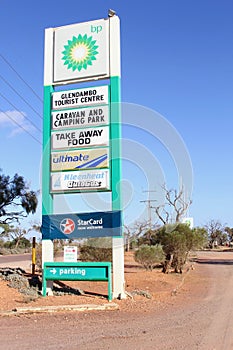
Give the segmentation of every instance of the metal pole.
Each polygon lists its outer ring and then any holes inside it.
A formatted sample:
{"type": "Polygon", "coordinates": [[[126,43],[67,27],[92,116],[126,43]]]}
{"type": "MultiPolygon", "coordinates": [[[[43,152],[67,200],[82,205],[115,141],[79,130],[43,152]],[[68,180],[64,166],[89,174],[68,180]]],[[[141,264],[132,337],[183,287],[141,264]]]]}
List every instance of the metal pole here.
{"type": "Polygon", "coordinates": [[[36,259],[36,237],[33,237],[32,244],[32,274],[34,277],[35,273],[36,259]]]}
{"type": "Polygon", "coordinates": [[[158,200],[154,200],[150,199],[150,193],[153,192],[157,192],[155,191],[150,190],[148,191],[142,191],[144,192],[148,192],[149,194],[149,199],[147,200],[143,200],[139,202],[148,203],[147,207],[148,211],[148,217],[149,229],[151,230],[152,223],[151,208],[154,208],[151,206],[151,202],[154,202],[158,200]]]}

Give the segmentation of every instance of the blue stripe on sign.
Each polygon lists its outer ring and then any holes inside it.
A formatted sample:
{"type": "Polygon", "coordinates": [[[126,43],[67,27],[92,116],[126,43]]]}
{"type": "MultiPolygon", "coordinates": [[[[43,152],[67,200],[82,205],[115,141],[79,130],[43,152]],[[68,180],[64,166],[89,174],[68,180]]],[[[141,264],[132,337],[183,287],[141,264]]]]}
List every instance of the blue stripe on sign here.
{"type": "Polygon", "coordinates": [[[108,155],[106,154],[103,155],[98,157],[92,160],[81,165],[76,167],[77,168],[88,168],[95,167],[103,162],[107,159],[108,155]]]}

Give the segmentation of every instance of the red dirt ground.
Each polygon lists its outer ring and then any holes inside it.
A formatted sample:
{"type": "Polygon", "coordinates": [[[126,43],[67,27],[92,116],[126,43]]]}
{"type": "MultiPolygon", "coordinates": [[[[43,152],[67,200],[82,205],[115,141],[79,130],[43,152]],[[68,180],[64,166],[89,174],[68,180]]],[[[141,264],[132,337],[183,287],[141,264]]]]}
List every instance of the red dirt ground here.
{"type": "MultiPolygon", "coordinates": [[[[134,261],[132,252],[125,254],[125,273],[126,291],[131,294],[134,291],[142,291],[151,295],[151,300],[141,295],[133,295],[133,297],[129,296],[127,299],[119,301],[115,300],[113,301],[119,303],[121,309],[128,310],[128,311],[137,309],[146,311],[150,307],[151,303],[156,303],[158,306],[170,301],[171,298],[183,284],[185,278],[190,270],[190,265],[186,267],[185,271],[182,275],[173,273],[165,274],[161,273],[161,268],[155,269],[152,271],[147,271],[134,261]]],[[[77,282],[65,282],[65,285],[80,289],[84,291],[86,295],[66,295],[58,296],[40,297],[34,300],[28,296],[23,295],[15,289],[11,288],[7,285],[7,282],[0,279],[0,310],[10,310],[22,307],[33,307],[63,305],[99,304],[106,303],[107,299],[107,283],[103,282],[75,281],[77,282]]]]}

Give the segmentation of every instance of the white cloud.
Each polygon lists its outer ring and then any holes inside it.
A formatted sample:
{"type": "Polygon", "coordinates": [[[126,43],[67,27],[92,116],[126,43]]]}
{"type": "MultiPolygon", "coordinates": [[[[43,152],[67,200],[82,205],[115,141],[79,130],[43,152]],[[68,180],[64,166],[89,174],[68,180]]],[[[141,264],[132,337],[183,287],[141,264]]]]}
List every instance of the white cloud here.
{"type": "Polygon", "coordinates": [[[26,131],[31,132],[35,130],[34,126],[25,118],[26,114],[23,112],[12,110],[13,111],[0,112],[0,127],[2,128],[6,128],[10,129],[9,132],[9,137],[13,137],[26,131]]]}

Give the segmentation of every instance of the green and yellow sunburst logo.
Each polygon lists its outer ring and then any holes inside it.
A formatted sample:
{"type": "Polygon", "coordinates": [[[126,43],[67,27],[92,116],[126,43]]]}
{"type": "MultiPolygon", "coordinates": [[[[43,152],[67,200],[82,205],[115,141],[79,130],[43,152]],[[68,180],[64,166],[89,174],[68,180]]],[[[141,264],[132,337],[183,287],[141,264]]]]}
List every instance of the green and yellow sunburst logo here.
{"type": "Polygon", "coordinates": [[[96,60],[96,56],[98,53],[97,49],[96,40],[92,40],[92,36],[88,37],[86,34],[84,35],[79,34],[78,37],[73,36],[73,39],[68,41],[67,45],[64,46],[65,50],[62,52],[63,56],[62,59],[65,61],[63,65],[67,65],[67,69],[72,69],[73,71],[77,70],[80,71],[87,68],[92,65],[92,61],[96,60]]]}

